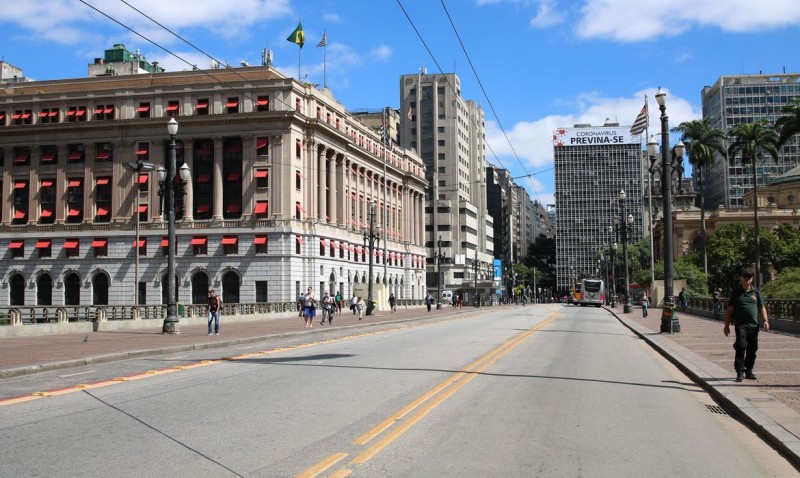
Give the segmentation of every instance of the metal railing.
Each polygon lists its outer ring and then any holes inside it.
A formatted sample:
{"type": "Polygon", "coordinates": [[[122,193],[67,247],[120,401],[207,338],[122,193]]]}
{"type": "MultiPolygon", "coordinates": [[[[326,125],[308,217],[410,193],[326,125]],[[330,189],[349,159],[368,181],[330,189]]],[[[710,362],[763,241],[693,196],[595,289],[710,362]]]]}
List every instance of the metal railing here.
{"type": "MultiPolygon", "coordinates": [[[[800,299],[767,299],[765,305],[770,318],[795,321],[800,321],[800,299]]],[[[691,297],[689,301],[689,307],[690,309],[713,313],[713,299],[709,297],[691,297]]],[[[727,306],[727,298],[721,299],[721,318],[724,319],[727,306]]]]}

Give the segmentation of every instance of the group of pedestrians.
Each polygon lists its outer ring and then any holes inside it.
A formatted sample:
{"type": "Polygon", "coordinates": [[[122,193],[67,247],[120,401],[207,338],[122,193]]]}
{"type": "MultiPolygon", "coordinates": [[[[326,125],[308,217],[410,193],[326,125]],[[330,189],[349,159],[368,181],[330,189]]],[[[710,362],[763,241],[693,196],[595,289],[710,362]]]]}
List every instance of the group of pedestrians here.
{"type": "MultiPolygon", "coordinates": [[[[338,290],[335,296],[331,296],[326,290],[321,300],[318,300],[310,286],[306,293],[302,294],[298,297],[299,315],[304,318],[306,328],[313,328],[313,322],[317,315],[316,309],[319,304],[322,310],[320,325],[323,325],[327,319],[329,325],[331,325],[336,314],[341,314],[345,301],[340,292],[338,290]]],[[[363,299],[355,295],[350,300],[349,308],[353,311],[353,315],[358,315],[359,320],[363,320],[363,313],[366,308],[366,304],[363,299]]]]}

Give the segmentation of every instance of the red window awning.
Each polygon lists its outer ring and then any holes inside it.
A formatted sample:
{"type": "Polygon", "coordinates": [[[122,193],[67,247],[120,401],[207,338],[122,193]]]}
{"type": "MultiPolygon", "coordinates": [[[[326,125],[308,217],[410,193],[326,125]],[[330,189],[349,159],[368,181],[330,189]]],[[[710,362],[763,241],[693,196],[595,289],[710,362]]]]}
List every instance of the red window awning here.
{"type": "MultiPolygon", "coordinates": [[[[138,247],[146,247],[147,241],[146,237],[138,240],[138,247]]],[[[132,247],[137,247],[137,244],[135,240],[132,247]]]]}
{"type": "Polygon", "coordinates": [[[205,245],[207,242],[207,237],[202,236],[194,236],[191,241],[191,245],[195,246],[198,245],[205,245]]]}
{"type": "Polygon", "coordinates": [[[340,247],[340,243],[338,241],[334,241],[332,245],[335,249],[339,249],[340,247]]]}
{"type": "Polygon", "coordinates": [[[241,204],[237,203],[232,203],[227,206],[226,211],[228,213],[237,213],[241,212],[241,204]]]}
{"type": "Polygon", "coordinates": [[[300,211],[304,210],[303,209],[301,205],[302,204],[296,203],[296,209],[300,211]]]}
{"type": "Polygon", "coordinates": [[[43,117],[47,117],[49,116],[49,112],[47,111],[42,111],[37,115],[41,118],[43,117]]]}
{"type": "Polygon", "coordinates": [[[71,208],[70,210],[69,208],[68,215],[70,217],[75,217],[80,215],[81,213],[81,209],[77,208],[71,208]]]}
{"type": "Polygon", "coordinates": [[[138,208],[138,212],[141,213],[147,213],[148,209],[148,205],[144,204],[140,204],[138,208]]]}
{"type": "Polygon", "coordinates": [[[35,248],[40,249],[47,248],[51,247],[51,240],[49,239],[41,239],[39,240],[38,240],[35,246],[35,248]]]}
{"type": "Polygon", "coordinates": [[[208,204],[200,204],[199,206],[198,204],[197,211],[199,213],[205,213],[210,211],[211,210],[211,206],[208,204]]]}
{"type": "Polygon", "coordinates": [[[14,219],[22,219],[26,217],[27,213],[27,211],[23,210],[16,210],[14,214],[14,219]]]}
{"type": "Polygon", "coordinates": [[[257,149],[261,149],[267,146],[268,144],[268,138],[264,137],[261,137],[257,138],[257,143],[256,145],[257,149]]]}
{"type": "Polygon", "coordinates": [[[100,105],[96,107],[94,111],[95,114],[102,114],[104,110],[104,106],[102,105],[100,105]]]}
{"type": "Polygon", "coordinates": [[[77,187],[81,186],[82,180],[80,179],[70,179],[68,182],[68,187],[77,187]]]}
{"type": "Polygon", "coordinates": [[[141,149],[136,151],[136,155],[147,155],[148,153],[148,149],[141,149]]]}
{"type": "Polygon", "coordinates": [[[300,236],[296,236],[296,241],[300,243],[303,243],[304,242],[302,237],[300,236]]]}
{"type": "Polygon", "coordinates": [[[138,175],[138,183],[141,184],[145,184],[147,183],[149,178],[149,174],[143,173],[138,175]]]}
{"type": "Polygon", "coordinates": [[[76,110],[72,109],[69,109],[67,112],[67,116],[74,116],[76,114],[76,110]]]}
{"type": "Polygon", "coordinates": [[[239,107],[238,106],[238,100],[231,100],[233,101],[228,101],[225,106],[227,108],[239,107]]]}
{"type": "Polygon", "coordinates": [[[198,183],[206,182],[210,181],[211,177],[210,173],[203,173],[197,176],[197,182],[200,182],[198,183]]]}
{"type": "Polygon", "coordinates": [[[259,106],[265,106],[269,104],[269,99],[267,98],[258,98],[256,101],[256,105],[259,106]]]}
{"type": "Polygon", "coordinates": [[[168,237],[163,237],[160,243],[160,246],[163,247],[168,247],[169,243],[169,241],[168,237]]]}
{"type": "Polygon", "coordinates": [[[223,245],[236,245],[238,242],[238,236],[223,236],[221,243],[223,245]]]}
{"type": "Polygon", "coordinates": [[[64,249],[77,249],[79,246],[79,240],[77,239],[69,239],[64,242],[64,249]]]}
{"type": "Polygon", "coordinates": [[[106,114],[113,113],[114,109],[114,107],[112,106],[108,106],[103,110],[104,114],[106,114]]]}
{"type": "Polygon", "coordinates": [[[58,110],[56,109],[52,110],[51,110],[48,115],[49,117],[53,117],[58,115],[58,110]]]}
{"type": "Polygon", "coordinates": [[[47,152],[49,153],[44,153],[41,158],[42,161],[50,161],[54,160],[55,156],[55,153],[51,152],[47,152]]]}
{"type": "Polygon", "coordinates": [[[98,207],[97,210],[97,216],[107,216],[109,213],[109,208],[103,207],[98,207]]]}
{"type": "Polygon", "coordinates": [[[20,113],[15,113],[12,115],[12,119],[18,119],[23,115],[20,113]]]}
{"type": "Polygon", "coordinates": [[[329,242],[328,240],[324,238],[320,238],[320,241],[321,245],[327,247],[329,242]]]}
{"type": "Polygon", "coordinates": [[[77,116],[81,116],[85,115],[86,111],[85,107],[80,109],[78,109],[75,114],[77,116]]]}
{"type": "Polygon", "coordinates": [[[31,113],[27,112],[26,112],[21,115],[22,120],[23,119],[28,119],[31,115],[31,113]]]}
{"type": "Polygon", "coordinates": [[[233,172],[228,174],[227,179],[229,181],[237,181],[241,179],[241,173],[237,172],[233,172]]]}
{"type": "Polygon", "coordinates": [[[264,214],[267,212],[268,206],[268,202],[264,201],[258,201],[255,206],[255,214],[264,214]]]}
{"type": "Polygon", "coordinates": [[[148,104],[142,104],[137,108],[137,112],[145,112],[149,111],[150,107],[150,105],[148,104]]]}
{"type": "Polygon", "coordinates": [[[96,178],[96,184],[99,185],[105,185],[109,184],[110,180],[110,179],[106,177],[96,178]]]}
{"type": "Polygon", "coordinates": [[[268,177],[268,170],[256,170],[255,175],[256,178],[264,178],[268,177]]]}
{"type": "Polygon", "coordinates": [[[24,163],[28,161],[28,155],[26,154],[20,154],[15,158],[15,162],[18,163],[24,163]]]}
{"type": "Polygon", "coordinates": [[[106,239],[94,239],[92,243],[91,242],[91,247],[95,248],[96,247],[104,247],[108,244],[106,239]]]}
{"type": "Polygon", "coordinates": [[[82,158],[83,157],[83,153],[79,151],[76,151],[69,154],[68,159],[73,160],[77,160],[82,158]]]}
{"type": "Polygon", "coordinates": [[[110,155],[110,151],[106,150],[102,150],[97,153],[96,159],[109,159],[110,155]]]}
{"type": "Polygon", "coordinates": [[[16,181],[14,185],[14,188],[17,189],[22,189],[27,187],[27,182],[25,181],[16,181]]]}
{"type": "Polygon", "coordinates": [[[267,236],[265,235],[257,235],[254,240],[254,244],[259,245],[268,243],[267,242],[267,236]]]}
{"type": "Polygon", "coordinates": [[[207,100],[199,100],[196,106],[197,109],[207,109],[209,104],[207,100]]]}
{"type": "Polygon", "coordinates": [[[10,250],[11,249],[19,249],[23,247],[24,245],[24,241],[22,240],[12,240],[9,245],[10,250]]]}
{"type": "Polygon", "coordinates": [[[41,181],[41,186],[44,187],[51,187],[53,184],[53,180],[45,179],[41,181]]]}
{"type": "Polygon", "coordinates": [[[42,209],[40,216],[44,218],[48,218],[53,216],[53,210],[51,209],[42,209]]]}
{"type": "Polygon", "coordinates": [[[175,103],[177,104],[169,104],[166,109],[166,111],[177,111],[179,108],[179,104],[175,103]]]}

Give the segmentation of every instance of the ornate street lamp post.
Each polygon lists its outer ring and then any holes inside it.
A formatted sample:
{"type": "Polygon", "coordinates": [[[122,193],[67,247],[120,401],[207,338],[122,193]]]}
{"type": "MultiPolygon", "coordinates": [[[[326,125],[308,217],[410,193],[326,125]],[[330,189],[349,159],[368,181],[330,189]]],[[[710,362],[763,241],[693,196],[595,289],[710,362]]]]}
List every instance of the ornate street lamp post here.
{"type": "Polygon", "coordinates": [[[441,235],[439,235],[437,244],[438,248],[438,252],[434,257],[436,262],[437,270],[437,303],[436,308],[441,310],[442,306],[441,298],[442,290],[442,282],[441,265],[446,256],[442,252],[442,240],[441,235]]]}
{"type": "MultiPolygon", "coordinates": [[[[661,112],[661,181],[663,204],[663,237],[664,249],[663,253],[664,265],[664,296],[663,300],[665,305],[662,309],[661,332],[681,332],[678,317],[674,315],[673,276],[673,231],[671,207],[673,158],[670,157],[669,136],[669,122],[666,113],[666,93],[659,90],[655,96],[661,112]]],[[[650,173],[655,173],[657,146],[655,139],[651,137],[647,145],[651,163],[650,173]]],[[[676,165],[679,171],[682,167],[682,160],[685,149],[683,143],[679,142],[674,149],[676,165]]],[[[678,179],[679,186],[681,178],[678,179]]]]}
{"type": "Polygon", "coordinates": [[[184,163],[180,169],[180,176],[176,179],[177,160],[176,155],[176,136],[178,129],[178,124],[174,117],[169,120],[167,127],[170,136],[169,153],[166,170],[163,166],[156,169],[157,178],[162,189],[159,193],[165,201],[164,211],[167,217],[168,227],[168,236],[167,289],[167,315],[162,326],[162,333],[169,334],[179,334],[179,320],[177,316],[176,289],[176,257],[175,193],[177,187],[183,195],[183,183],[189,180],[189,167],[184,163]]]}
{"type": "Polygon", "coordinates": [[[374,249],[378,246],[380,239],[380,225],[375,226],[374,222],[375,218],[375,203],[371,201],[369,208],[369,223],[368,228],[365,228],[363,237],[365,246],[369,249],[368,290],[368,295],[366,311],[367,316],[373,315],[374,308],[373,287],[374,280],[373,273],[374,249]]]}
{"type": "Polygon", "coordinates": [[[621,215],[620,224],[622,236],[623,250],[624,274],[624,280],[625,280],[623,292],[625,300],[623,311],[624,313],[628,313],[632,312],[632,306],[629,288],[629,268],[627,247],[628,245],[628,233],[633,224],[634,220],[633,215],[625,215],[626,210],[625,205],[626,194],[624,190],[620,190],[619,197],[621,215]]]}
{"type": "Polygon", "coordinates": [[[609,231],[611,235],[610,246],[609,245],[610,251],[611,268],[610,281],[610,303],[611,307],[616,307],[616,280],[615,259],[615,255],[617,247],[616,236],[616,218],[615,220],[615,224],[609,227],[609,231]]]}

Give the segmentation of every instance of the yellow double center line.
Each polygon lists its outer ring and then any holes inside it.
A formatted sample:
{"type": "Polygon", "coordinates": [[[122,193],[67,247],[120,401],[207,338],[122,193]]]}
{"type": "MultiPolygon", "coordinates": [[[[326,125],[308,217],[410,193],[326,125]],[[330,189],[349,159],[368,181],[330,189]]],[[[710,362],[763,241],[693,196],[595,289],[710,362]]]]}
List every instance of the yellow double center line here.
{"type": "MultiPolygon", "coordinates": [[[[494,349],[478,359],[388,417],[352,442],[353,445],[364,446],[388,431],[373,444],[352,459],[348,464],[357,465],[365,463],[401,436],[435,408],[476,377],[480,373],[535,333],[553,322],[559,316],[557,311],[546,319],[494,349]]],[[[347,457],[348,453],[340,452],[331,455],[298,475],[297,478],[312,478],[320,475],[347,457]]],[[[351,469],[341,469],[329,476],[336,477],[343,477],[352,473],[351,469]]]]}

